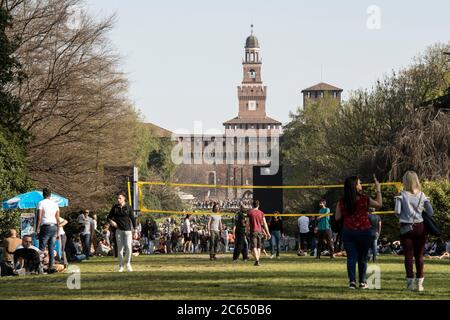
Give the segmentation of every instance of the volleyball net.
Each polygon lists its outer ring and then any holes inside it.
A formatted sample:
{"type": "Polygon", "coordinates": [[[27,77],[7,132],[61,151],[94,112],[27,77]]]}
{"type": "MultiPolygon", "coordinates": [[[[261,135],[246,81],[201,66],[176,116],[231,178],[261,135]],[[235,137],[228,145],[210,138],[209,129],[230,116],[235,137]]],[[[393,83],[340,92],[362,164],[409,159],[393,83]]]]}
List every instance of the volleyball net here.
{"type": "MultiPolygon", "coordinates": [[[[344,187],[344,185],[313,185],[303,186],[291,185],[269,186],[236,185],[219,185],[203,184],[177,183],[154,181],[136,181],[138,197],[134,197],[138,200],[138,208],[141,213],[148,213],[174,215],[211,215],[213,211],[193,210],[187,211],[165,210],[148,208],[145,206],[144,195],[144,187],[153,186],[179,188],[187,187],[192,188],[223,189],[292,189],[303,190],[326,189],[340,189],[344,187]]],[[[265,214],[265,216],[297,217],[304,216],[313,217],[318,216],[333,215],[333,213],[328,214],[312,213],[287,213],[282,212],[275,214],[265,214]]],[[[380,183],[382,188],[391,187],[395,187],[398,193],[402,188],[402,183],[398,182],[387,182],[385,183],[380,183]]],[[[387,215],[394,214],[394,211],[376,211],[372,214],[383,215],[387,215]]],[[[128,181],[128,193],[130,205],[132,205],[131,183],[128,181]]],[[[233,212],[220,212],[221,215],[226,216],[232,216],[236,214],[233,212]]],[[[363,187],[371,187],[376,184],[362,184],[363,187]]],[[[257,199],[263,201],[263,199],[257,199]]]]}

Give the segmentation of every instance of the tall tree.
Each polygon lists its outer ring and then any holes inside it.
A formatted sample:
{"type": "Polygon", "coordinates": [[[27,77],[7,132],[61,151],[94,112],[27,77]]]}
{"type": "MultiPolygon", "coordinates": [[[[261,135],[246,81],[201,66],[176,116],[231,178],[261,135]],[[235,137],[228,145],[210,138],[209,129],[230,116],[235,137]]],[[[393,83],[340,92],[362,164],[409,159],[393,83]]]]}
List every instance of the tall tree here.
{"type": "Polygon", "coordinates": [[[11,93],[11,84],[15,81],[20,81],[22,76],[20,69],[20,65],[14,55],[17,47],[17,41],[10,39],[7,34],[7,29],[12,27],[12,20],[7,11],[0,7],[0,112],[0,198],[6,197],[18,192],[25,191],[29,184],[26,167],[26,135],[20,124],[20,115],[21,101],[11,93]]]}
{"type": "Polygon", "coordinates": [[[38,186],[50,185],[54,190],[70,198],[75,206],[87,202],[94,208],[102,205],[100,200],[111,191],[110,186],[103,183],[102,177],[103,167],[133,165],[134,138],[136,134],[135,128],[138,121],[138,117],[128,97],[128,83],[124,73],[120,69],[121,60],[108,37],[108,33],[114,26],[114,15],[101,20],[95,19],[85,11],[81,0],[10,0],[1,2],[2,6],[13,16],[15,23],[11,32],[20,35],[20,42],[16,52],[26,77],[23,82],[14,83],[13,91],[23,102],[20,111],[20,123],[30,135],[27,161],[30,174],[38,186]]]}

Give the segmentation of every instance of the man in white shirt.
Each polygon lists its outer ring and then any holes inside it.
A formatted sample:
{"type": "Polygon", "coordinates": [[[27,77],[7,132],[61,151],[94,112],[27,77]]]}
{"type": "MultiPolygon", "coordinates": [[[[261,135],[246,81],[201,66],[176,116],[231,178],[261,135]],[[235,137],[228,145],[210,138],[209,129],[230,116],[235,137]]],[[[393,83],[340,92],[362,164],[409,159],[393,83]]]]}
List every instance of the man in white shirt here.
{"type": "Polygon", "coordinates": [[[182,226],[182,231],[184,239],[184,246],[183,253],[190,252],[191,246],[191,237],[190,239],[191,230],[190,215],[187,215],[184,220],[182,226]]]}
{"type": "MultiPolygon", "coordinates": [[[[300,256],[304,256],[307,249],[307,246],[310,229],[309,231],[309,219],[307,216],[303,215],[302,216],[300,216],[298,220],[299,238],[299,244],[298,255],[300,256]]],[[[305,212],[302,212],[302,214],[305,214],[305,212]]]]}
{"type": "MultiPolygon", "coordinates": [[[[51,192],[47,188],[43,188],[43,194],[44,200],[40,201],[38,205],[38,213],[37,232],[39,240],[39,250],[43,253],[48,245],[48,252],[54,252],[55,242],[60,238],[59,234],[60,222],[60,213],[59,208],[56,202],[51,200],[51,192]]],[[[49,261],[49,273],[55,273],[56,271],[54,268],[54,256],[50,254],[49,261]]]]}

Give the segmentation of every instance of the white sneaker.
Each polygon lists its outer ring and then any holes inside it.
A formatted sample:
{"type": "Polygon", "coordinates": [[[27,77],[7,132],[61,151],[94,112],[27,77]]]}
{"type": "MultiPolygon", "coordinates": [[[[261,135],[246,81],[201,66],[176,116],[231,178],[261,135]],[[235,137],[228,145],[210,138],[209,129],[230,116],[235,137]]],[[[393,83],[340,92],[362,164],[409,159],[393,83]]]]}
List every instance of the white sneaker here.
{"type": "Polygon", "coordinates": [[[424,291],[424,285],[423,287],[424,278],[418,278],[420,279],[416,279],[416,288],[417,288],[416,290],[420,292],[424,291]]]}
{"type": "Polygon", "coordinates": [[[124,269],[123,266],[120,266],[118,272],[121,273],[125,270],[124,269]]]}
{"type": "Polygon", "coordinates": [[[131,264],[127,264],[126,267],[128,272],[133,272],[133,270],[131,264]]]}
{"type": "Polygon", "coordinates": [[[273,259],[275,256],[276,255],[272,255],[271,254],[270,259],[273,259]]]}

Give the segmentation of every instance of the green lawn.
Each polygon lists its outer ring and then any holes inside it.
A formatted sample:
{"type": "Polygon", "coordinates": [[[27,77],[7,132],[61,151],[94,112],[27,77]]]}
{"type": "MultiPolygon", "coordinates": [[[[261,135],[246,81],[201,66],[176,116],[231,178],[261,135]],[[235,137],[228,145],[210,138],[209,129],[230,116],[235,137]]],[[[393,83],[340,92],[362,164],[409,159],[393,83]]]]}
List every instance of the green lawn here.
{"type": "Polygon", "coordinates": [[[336,258],[333,262],[324,256],[319,262],[310,257],[298,257],[294,254],[283,255],[281,260],[271,260],[263,258],[261,267],[254,267],[252,262],[241,262],[236,264],[231,261],[231,255],[219,255],[219,261],[210,262],[207,255],[163,255],[141,256],[133,259],[134,273],[116,273],[116,260],[112,258],[94,258],[89,261],[79,264],[81,271],[81,290],[67,290],[66,281],[69,274],[0,278],[0,299],[175,299],[179,300],[200,299],[376,299],[450,299],[450,261],[426,260],[425,270],[426,274],[425,291],[421,293],[405,291],[404,267],[402,257],[394,256],[381,256],[378,264],[381,269],[381,290],[359,290],[353,291],[347,288],[346,267],[346,258],[336,258]]]}

